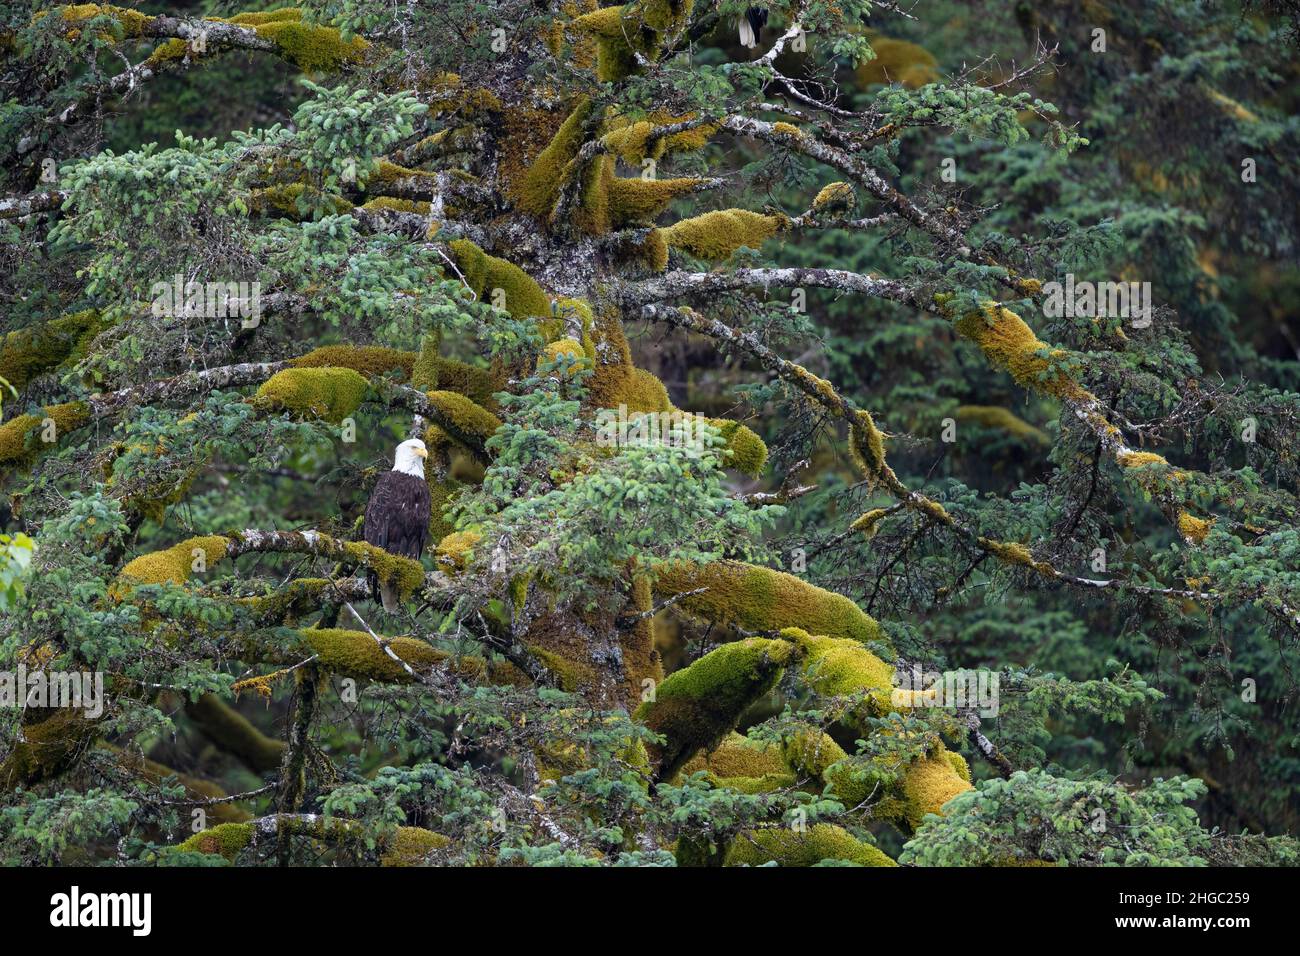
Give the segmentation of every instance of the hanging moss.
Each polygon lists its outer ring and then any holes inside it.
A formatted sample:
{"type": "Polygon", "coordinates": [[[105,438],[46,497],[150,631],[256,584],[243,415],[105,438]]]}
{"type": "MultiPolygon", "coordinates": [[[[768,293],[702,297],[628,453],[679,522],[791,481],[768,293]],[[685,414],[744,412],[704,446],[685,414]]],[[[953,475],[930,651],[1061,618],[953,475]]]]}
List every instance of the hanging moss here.
{"type": "Polygon", "coordinates": [[[672,595],[704,587],[708,591],[683,599],[678,606],[718,624],[736,624],[749,630],[766,631],[798,626],[812,632],[864,643],[885,641],[879,624],[848,598],[820,588],[790,574],[733,561],[720,561],[702,567],[691,564],[666,565],[659,570],[654,589],[660,593],[672,595]]]}
{"type": "Polygon", "coordinates": [[[744,424],[726,419],[709,419],[710,423],[719,429],[729,454],[726,460],[726,465],[752,477],[757,477],[762,471],[766,461],[768,450],[761,438],[744,424]]]}
{"type": "Polygon", "coordinates": [[[662,230],[668,247],[684,249],[700,259],[716,261],[728,259],[741,247],[757,249],[788,225],[788,219],[782,216],[760,214],[741,209],[731,209],[707,213],[680,221],[662,230]]]}
{"type": "Polygon", "coordinates": [[[84,402],[74,402],[45,407],[41,415],[25,414],[16,416],[0,426],[0,468],[13,467],[24,467],[31,464],[42,454],[57,447],[59,442],[64,436],[90,421],[90,409],[84,402]],[[55,441],[43,442],[47,419],[53,422],[55,441]]]}
{"type": "Polygon", "coordinates": [[[854,422],[849,429],[849,449],[851,459],[862,475],[873,482],[884,472],[887,466],[884,449],[884,435],[876,426],[870,413],[864,410],[858,410],[854,416],[854,422]]]}
{"type": "Polygon", "coordinates": [[[520,208],[540,218],[548,218],[557,201],[565,179],[565,170],[577,155],[584,139],[584,132],[596,109],[588,98],[582,97],[577,103],[548,144],[537,156],[523,177],[515,197],[520,208]]]}
{"type": "Polygon", "coordinates": [[[275,374],[257,390],[254,401],[258,406],[274,411],[288,411],[300,417],[316,417],[335,424],[354,414],[362,402],[368,387],[366,379],[352,368],[318,367],[285,369],[275,374]]]}
{"type": "Polygon", "coordinates": [[[875,846],[856,839],[847,831],[840,827],[822,823],[809,827],[804,834],[789,830],[764,830],[750,831],[739,836],[732,844],[726,856],[726,866],[747,865],[756,866],[774,862],[781,866],[800,867],[813,866],[824,860],[845,861],[863,866],[882,867],[897,866],[895,862],[875,846]]]}
{"type": "Polygon", "coordinates": [[[846,213],[854,209],[857,204],[857,198],[852,186],[847,183],[837,181],[826,185],[817,194],[813,202],[813,209],[822,214],[837,214],[846,213]]]}
{"type": "Polygon", "coordinates": [[[654,700],[641,704],[634,716],[652,730],[666,737],[666,743],[651,748],[661,778],[671,778],[683,764],[700,749],[713,747],[725,738],[746,708],[775,685],[786,663],[794,657],[796,649],[790,642],[752,638],[716,648],[687,667],[670,675],[658,686],[654,700]]]}
{"type": "Polygon", "coordinates": [[[1203,543],[1214,523],[1214,519],[1200,519],[1186,511],[1179,511],[1177,518],[1178,528],[1183,537],[1190,542],[1196,544],[1203,543]]]}
{"type": "Polygon", "coordinates": [[[97,310],[86,310],[6,334],[0,341],[0,377],[20,392],[36,376],[84,354],[85,346],[104,328],[97,310]]]}
{"type": "Polygon", "coordinates": [[[416,357],[414,353],[380,346],[329,345],[321,347],[303,355],[289,360],[288,364],[295,368],[343,368],[355,371],[366,377],[378,377],[394,371],[401,372],[403,377],[410,380],[416,357]]]}

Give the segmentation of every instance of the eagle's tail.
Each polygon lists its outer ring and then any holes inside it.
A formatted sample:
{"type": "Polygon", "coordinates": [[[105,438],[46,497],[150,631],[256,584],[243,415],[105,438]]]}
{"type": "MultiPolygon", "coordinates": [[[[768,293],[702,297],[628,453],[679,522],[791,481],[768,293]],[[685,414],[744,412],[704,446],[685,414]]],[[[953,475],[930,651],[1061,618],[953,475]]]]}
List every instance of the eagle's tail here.
{"type": "Polygon", "coordinates": [[[399,600],[396,588],[389,584],[381,584],[377,573],[371,570],[367,575],[372,600],[381,603],[386,612],[395,613],[399,607],[399,600]]]}

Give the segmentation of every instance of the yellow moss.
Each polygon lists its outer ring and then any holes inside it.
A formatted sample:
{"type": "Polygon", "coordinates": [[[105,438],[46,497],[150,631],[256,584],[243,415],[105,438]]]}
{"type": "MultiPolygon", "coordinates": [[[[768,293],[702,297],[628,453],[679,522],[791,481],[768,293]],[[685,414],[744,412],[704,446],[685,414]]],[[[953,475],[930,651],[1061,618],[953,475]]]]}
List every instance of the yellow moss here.
{"type": "Polygon", "coordinates": [[[572,23],[572,28],[595,37],[597,46],[597,78],[602,82],[616,82],[636,72],[638,68],[635,57],[637,52],[652,62],[658,59],[665,44],[685,27],[693,8],[693,0],[634,0],[622,6],[603,8],[576,18],[572,23]]]}
{"type": "Polygon", "coordinates": [[[256,26],[274,22],[287,21],[300,21],[303,13],[302,8],[290,7],[271,11],[261,11],[243,12],[230,17],[227,22],[239,25],[256,26]]]}
{"type": "Polygon", "coordinates": [[[885,508],[877,508],[868,511],[856,519],[850,526],[851,530],[860,531],[869,538],[873,535],[877,524],[891,512],[885,508]]]}
{"type": "Polygon", "coordinates": [[[336,424],[355,413],[362,401],[368,388],[366,379],[354,369],[329,367],[288,368],[275,374],[257,390],[254,403],[275,411],[286,410],[301,417],[314,416],[336,424]]]}
{"type": "Polygon", "coordinates": [[[943,754],[949,762],[953,769],[961,779],[969,783],[971,782],[971,773],[968,763],[962,755],[957,753],[944,750],[943,754]]]}
{"type": "Polygon", "coordinates": [[[732,730],[711,752],[698,754],[682,766],[681,773],[686,776],[701,770],[708,771],[718,778],[762,778],[774,775],[788,774],[789,769],[779,747],[755,742],[732,730]]]}
{"type": "Polygon", "coordinates": [[[657,160],[669,153],[702,149],[719,127],[712,123],[665,135],[660,133],[663,127],[688,121],[694,118],[693,114],[676,116],[661,111],[650,114],[650,118],[632,122],[617,118],[610,121],[602,140],[608,149],[629,165],[638,166],[648,157],[657,160]]]}
{"type": "Polygon", "coordinates": [[[1030,550],[1022,544],[1013,542],[1005,542],[981,536],[976,540],[980,546],[1006,563],[1019,565],[1030,568],[1045,575],[1055,577],[1055,572],[1050,563],[1035,560],[1030,550]]]}
{"type": "Polygon", "coordinates": [[[780,135],[796,139],[802,137],[803,133],[798,127],[787,122],[777,122],[773,124],[773,130],[780,135]]]}
{"type": "Polygon", "coordinates": [[[377,377],[393,371],[401,371],[404,378],[410,378],[415,360],[414,353],[378,346],[331,345],[318,348],[306,354],[290,360],[288,364],[295,368],[341,368],[350,369],[367,377],[377,377]]]}
{"type": "Polygon", "coordinates": [[[339,196],[326,196],[313,189],[309,191],[307,186],[301,183],[294,183],[273,186],[253,191],[250,197],[250,210],[255,213],[265,214],[275,210],[292,219],[302,219],[303,215],[298,208],[298,200],[305,193],[317,199],[325,198],[326,208],[337,214],[348,213],[352,208],[352,204],[339,196]]]}
{"type": "MultiPolygon", "coordinates": [[[[305,648],[317,656],[319,665],[325,670],[349,676],[378,681],[405,682],[411,679],[403,667],[387,655],[376,640],[368,632],[339,629],[306,628],[297,632],[305,648]]],[[[451,659],[451,655],[415,638],[400,636],[385,639],[388,648],[413,669],[419,671],[441,664],[451,659]]],[[[484,663],[481,658],[462,658],[460,662],[462,671],[473,676],[483,673],[484,663]]]]}
{"type": "Polygon", "coordinates": [[[679,601],[679,607],[719,624],[736,624],[749,630],[762,631],[801,627],[816,633],[865,643],[885,640],[879,624],[848,598],[820,588],[786,573],[733,561],[720,561],[702,567],[685,563],[663,566],[658,573],[654,589],[663,594],[677,594],[703,587],[709,590],[679,601]]]}
{"type": "Polygon", "coordinates": [[[41,454],[55,448],[63,436],[87,423],[90,418],[90,409],[84,402],[74,402],[51,406],[46,406],[41,415],[25,414],[19,415],[0,426],[0,467],[27,466],[41,454]],[[54,426],[53,436],[55,441],[45,442],[47,418],[54,426]]]}
{"type": "Polygon", "coordinates": [[[20,391],[36,376],[73,358],[77,358],[91,339],[103,328],[97,310],[85,310],[33,326],[8,333],[0,340],[0,377],[20,391]]]}
{"type": "Polygon", "coordinates": [[[876,56],[858,66],[856,74],[860,82],[865,85],[880,83],[900,83],[909,88],[915,88],[936,81],[939,77],[937,62],[933,55],[919,45],[906,41],[882,37],[872,37],[871,44],[876,56]]]}
{"type": "Polygon", "coordinates": [[[655,228],[648,231],[645,239],[638,248],[640,261],[653,272],[662,272],[667,267],[669,252],[668,246],[663,230],[655,228]]]}
{"type": "Polygon", "coordinates": [[[481,533],[471,530],[450,533],[440,540],[435,550],[439,565],[449,570],[463,570],[468,564],[474,547],[482,538],[481,533]]]}
{"type": "Polygon", "coordinates": [[[666,388],[660,380],[647,370],[632,367],[608,396],[609,407],[616,407],[621,404],[626,404],[629,413],[669,413],[672,408],[666,388]]]}
{"type": "Polygon", "coordinates": [[[824,186],[814,198],[813,207],[816,211],[823,213],[838,213],[851,211],[857,204],[857,198],[852,186],[847,183],[837,181],[824,186]]]}
{"type": "Polygon", "coordinates": [[[781,632],[782,636],[800,646],[804,650],[803,670],[807,683],[820,695],[831,696],[867,695],[866,707],[869,714],[880,715],[890,711],[894,668],[854,640],[811,634],[801,628],[789,627],[781,632]]]}
{"type": "Polygon", "coordinates": [[[417,560],[394,554],[365,542],[345,542],[344,549],[352,559],[374,571],[381,583],[393,586],[396,590],[400,599],[407,598],[424,583],[425,572],[421,563],[417,560]]]}
{"type": "Polygon", "coordinates": [[[728,866],[747,865],[756,866],[773,862],[781,866],[798,867],[814,866],[823,860],[842,860],[864,866],[887,867],[898,865],[878,848],[855,838],[843,828],[820,822],[801,833],[790,830],[760,830],[744,833],[737,837],[728,852],[725,861],[728,866]]]}
{"type": "Polygon", "coordinates": [[[192,52],[189,44],[186,40],[179,38],[171,38],[158,45],[146,60],[144,65],[156,69],[164,63],[183,59],[192,52]]]}
{"type": "Polygon", "coordinates": [[[1199,544],[1203,542],[1215,522],[1215,518],[1205,519],[1198,518],[1186,511],[1179,511],[1177,519],[1179,530],[1183,537],[1192,543],[1199,544]]]}
{"type": "Polygon", "coordinates": [[[662,213],[675,199],[695,192],[703,181],[696,178],[645,179],[635,178],[611,178],[607,184],[609,213],[612,224],[616,227],[649,223],[662,213]]]}
{"type": "Polygon", "coordinates": [[[959,422],[974,423],[986,428],[1003,431],[1036,444],[1045,445],[1050,443],[1050,439],[1046,432],[1026,422],[1007,409],[999,406],[961,405],[954,411],[954,418],[959,422]]]}
{"type": "Polygon", "coordinates": [[[135,10],[116,6],[93,4],[66,5],[58,9],[64,21],[72,24],[81,23],[99,16],[108,17],[118,22],[122,26],[124,37],[138,37],[152,18],[135,10]]]}
{"type": "Polygon", "coordinates": [[[193,573],[193,566],[198,557],[194,552],[202,551],[203,567],[209,570],[227,556],[228,538],[213,535],[192,537],[163,550],[152,552],[133,559],[122,568],[116,588],[119,594],[135,585],[144,584],[184,584],[193,573]]]}
{"type": "Polygon", "coordinates": [[[668,247],[685,249],[698,258],[708,260],[725,260],[742,247],[757,249],[786,226],[788,220],[777,216],[760,214],[741,209],[732,209],[712,212],[680,221],[661,230],[668,247]]]}
{"type": "Polygon", "coordinates": [[[1117,460],[1123,468],[1143,468],[1150,465],[1168,466],[1168,460],[1156,453],[1145,452],[1125,451],[1117,454],[1117,460]]]}
{"type": "Polygon", "coordinates": [[[972,788],[968,780],[969,769],[964,777],[946,751],[941,751],[933,755],[914,761],[903,773],[900,789],[903,802],[902,815],[910,827],[915,829],[927,813],[941,814],[942,807],[953,797],[972,788]]]}
{"type": "Polygon", "coordinates": [[[1037,337],[1024,321],[1015,313],[994,303],[988,303],[981,312],[967,313],[953,324],[957,331],[977,344],[993,364],[1009,373],[1018,385],[1062,398],[1085,400],[1093,397],[1066,375],[1052,371],[1051,360],[1061,361],[1069,354],[1060,349],[1052,349],[1037,337]]]}
{"type": "Polygon", "coordinates": [[[448,846],[451,841],[444,835],[421,828],[403,826],[398,828],[396,833],[386,844],[384,853],[381,858],[381,867],[405,867],[418,866],[432,853],[448,846]]]}

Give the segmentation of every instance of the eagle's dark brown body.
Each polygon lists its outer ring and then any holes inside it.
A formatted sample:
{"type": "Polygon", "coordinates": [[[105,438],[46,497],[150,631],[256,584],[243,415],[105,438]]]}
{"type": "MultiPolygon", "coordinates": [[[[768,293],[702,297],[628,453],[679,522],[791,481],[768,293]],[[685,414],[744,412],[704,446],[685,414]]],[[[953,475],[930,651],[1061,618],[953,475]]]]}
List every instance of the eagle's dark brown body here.
{"type": "MultiPolygon", "coordinates": [[[[374,486],[364,515],[363,536],[365,541],[393,554],[419,560],[428,542],[431,507],[431,494],[424,478],[393,470],[384,472],[374,486]]],[[[373,597],[381,601],[387,611],[396,611],[397,595],[381,585],[376,575],[371,571],[370,578],[373,597]]]]}

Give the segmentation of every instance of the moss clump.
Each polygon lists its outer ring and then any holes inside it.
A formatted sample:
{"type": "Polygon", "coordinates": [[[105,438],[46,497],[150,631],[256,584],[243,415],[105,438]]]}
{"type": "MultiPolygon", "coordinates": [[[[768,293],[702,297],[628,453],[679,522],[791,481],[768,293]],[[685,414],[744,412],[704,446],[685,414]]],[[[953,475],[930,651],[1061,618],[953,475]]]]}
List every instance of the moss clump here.
{"type": "Polygon", "coordinates": [[[345,65],[362,62],[369,44],[360,37],[353,37],[351,41],[345,42],[336,28],[305,24],[298,20],[288,18],[268,21],[252,25],[258,35],[274,42],[281,55],[307,73],[335,72],[345,65]]]}
{"type": "Polygon", "coordinates": [[[431,207],[429,202],[421,200],[413,200],[384,196],[380,196],[367,201],[361,208],[373,211],[390,211],[423,215],[429,215],[431,207]]]}
{"type": "Polygon", "coordinates": [[[857,204],[856,193],[848,183],[837,181],[826,185],[817,194],[813,202],[813,209],[820,213],[827,214],[839,214],[846,213],[854,209],[857,204]]]}
{"type": "Polygon", "coordinates": [[[787,628],[781,633],[804,650],[803,673],[810,687],[823,696],[868,695],[865,706],[868,713],[876,716],[890,711],[893,680],[893,667],[852,639],[837,638],[821,635],[815,636],[800,628],[787,628]]]}
{"type": "Polygon", "coordinates": [[[600,9],[576,18],[571,25],[572,29],[593,36],[597,46],[597,79],[603,82],[616,82],[638,71],[636,53],[653,62],[658,60],[667,44],[685,28],[693,9],[693,0],[633,0],[625,5],[600,9]]]}
{"type": "Polygon", "coordinates": [[[605,146],[627,164],[638,167],[646,158],[659,159],[671,152],[701,150],[717,130],[717,124],[705,124],[686,130],[665,135],[658,135],[663,126],[680,123],[692,119],[693,115],[673,116],[663,112],[656,112],[648,119],[632,122],[613,120],[608,125],[611,129],[602,137],[605,146]]]}
{"type": "Polygon", "coordinates": [[[849,430],[849,444],[850,458],[863,476],[874,482],[878,477],[886,472],[887,464],[884,448],[884,433],[877,428],[870,413],[864,410],[855,412],[854,421],[849,430]]]}
{"type": "Polygon", "coordinates": [[[787,830],[761,830],[744,833],[735,840],[726,856],[725,865],[732,866],[745,865],[756,866],[773,862],[781,866],[800,867],[814,866],[824,860],[843,861],[863,866],[882,867],[897,866],[895,862],[875,846],[857,839],[843,828],[824,823],[815,825],[803,833],[787,830]]]}
{"type": "Polygon", "coordinates": [[[976,343],[994,365],[1008,372],[1018,385],[1060,398],[1084,401],[1093,397],[1067,375],[1052,366],[1069,355],[1064,350],[1052,349],[1035,335],[1026,323],[1015,313],[991,301],[982,311],[969,313],[956,320],[954,327],[958,333],[976,343]]]}
{"type": "Polygon", "coordinates": [[[781,216],[760,214],[741,209],[731,209],[707,213],[680,221],[662,230],[668,247],[684,249],[700,259],[716,261],[729,259],[741,246],[756,249],[788,225],[788,220],[781,216]]]}
{"type": "Polygon", "coordinates": [[[1168,460],[1156,453],[1145,452],[1125,451],[1117,455],[1117,460],[1121,466],[1127,469],[1138,469],[1153,465],[1168,466],[1168,460]]]}
{"type": "Polygon", "coordinates": [[[789,768],[778,747],[752,741],[740,734],[732,731],[711,752],[698,754],[682,766],[681,773],[687,775],[699,771],[707,771],[719,779],[738,778],[764,778],[772,776],[789,775],[789,768]]]}
{"type": "Polygon", "coordinates": [[[504,294],[503,308],[514,318],[551,316],[551,300],[538,283],[517,266],[503,259],[486,254],[479,246],[469,240],[461,239],[450,243],[452,253],[469,286],[476,296],[490,303],[496,303],[500,298],[494,294],[499,288],[504,294]]]}
{"type": "Polygon", "coordinates": [[[152,18],[138,11],[117,6],[93,4],[80,4],[60,7],[59,11],[64,21],[70,24],[79,24],[97,17],[107,17],[116,21],[122,28],[124,37],[139,37],[152,18]]]}
{"type": "Polygon", "coordinates": [[[999,406],[961,405],[954,411],[954,418],[959,422],[972,423],[990,429],[1004,432],[1034,444],[1043,445],[1050,445],[1050,437],[1041,429],[1029,424],[1007,409],[999,406]]]}
{"type": "Polygon", "coordinates": [[[937,62],[933,55],[919,45],[907,41],[881,37],[871,37],[871,45],[876,57],[859,65],[856,71],[857,78],[865,86],[881,83],[899,83],[908,88],[915,88],[936,81],[939,77],[937,62]]]}
{"type": "Polygon", "coordinates": [[[351,369],[367,377],[378,377],[390,372],[399,371],[405,379],[410,379],[416,356],[411,352],[377,346],[330,345],[321,347],[288,361],[289,365],[295,368],[342,368],[351,369]]]}
{"type": "MultiPolygon", "coordinates": [[[[321,667],[332,672],[364,679],[393,682],[405,682],[411,679],[402,666],[387,655],[377,641],[367,632],[342,629],[305,628],[297,632],[305,648],[317,656],[321,667]]],[[[410,637],[400,636],[385,639],[387,646],[403,661],[416,671],[429,668],[447,661],[450,655],[420,640],[410,637]]],[[[481,659],[465,659],[477,662],[477,666],[466,665],[470,671],[480,671],[484,665],[481,659]]]]}
{"type": "Polygon", "coordinates": [[[891,512],[886,508],[877,508],[867,511],[850,524],[851,530],[859,531],[869,538],[873,535],[877,524],[891,512]]]}
{"type": "Polygon", "coordinates": [[[403,826],[398,828],[395,834],[385,844],[380,863],[384,867],[408,867],[421,865],[431,853],[449,846],[451,840],[444,835],[421,828],[403,826]]]}
{"type": "Polygon", "coordinates": [[[423,566],[418,560],[396,555],[365,542],[345,542],[344,549],[351,559],[375,572],[381,583],[392,586],[397,592],[399,599],[404,600],[423,585],[425,574],[423,566]]]}
{"type": "Polygon", "coordinates": [[[796,654],[796,646],[786,641],[751,638],[716,648],[687,667],[670,675],[658,686],[654,700],[642,704],[633,715],[648,727],[666,738],[665,744],[651,747],[660,778],[671,778],[685,762],[700,749],[713,747],[725,738],[746,708],[775,685],[785,666],[796,654]]]}
{"type": "Polygon", "coordinates": [[[926,814],[941,814],[942,807],[955,796],[972,788],[969,779],[969,769],[965,767],[965,774],[948,758],[955,755],[943,750],[934,754],[915,761],[904,771],[899,788],[903,803],[902,812],[903,819],[913,829],[919,826],[926,814]]]}
{"type": "Polygon", "coordinates": [[[193,572],[193,565],[199,556],[195,552],[202,552],[203,565],[207,570],[226,557],[229,540],[222,536],[197,536],[182,541],[169,548],[143,555],[132,560],[123,567],[119,575],[119,581],[126,586],[145,584],[185,584],[193,572]]]}
{"type": "Polygon", "coordinates": [[[1200,519],[1186,511],[1179,511],[1177,518],[1178,527],[1182,536],[1188,541],[1198,545],[1204,541],[1216,519],[1200,519]]]}
{"type": "Polygon", "coordinates": [[[480,445],[500,427],[501,422],[499,418],[466,396],[455,392],[438,390],[426,393],[428,400],[445,418],[445,425],[451,435],[459,440],[468,440],[480,445]]]}
{"type": "Polygon", "coordinates": [[[538,357],[537,364],[539,369],[543,364],[560,362],[562,355],[577,363],[577,367],[590,367],[590,361],[581,343],[571,338],[562,338],[548,344],[538,357]]]}
{"type": "Polygon", "coordinates": [[[710,423],[719,429],[729,454],[726,460],[726,465],[752,477],[756,477],[761,473],[766,461],[768,450],[766,445],[756,433],[741,423],[725,419],[710,419],[710,423]]]}
{"type": "Polygon", "coordinates": [[[181,60],[192,53],[189,43],[185,40],[180,38],[171,38],[158,45],[146,60],[145,65],[151,68],[156,69],[166,63],[181,60]]]}
{"type": "Polygon", "coordinates": [[[233,862],[237,855],[252,842],[254,835],[253,825],[246,823],[224,823],[197,833],[175,847],[173,851],[204,853],[223,856],[228,862],[233,862]]]}
{"type": "Polygon", "coordinates": [[[0,467],[13,467],[30,465],[41,454],[56,447],[58,439],[87,423],[90,418],[90,409],[84,402],[74,402],[45,407],[42,415],[25,414],[16,416],[0,426],[0,467]],[[47,419],[54,423],[55,442],[43,442],[47,419]]]}
{"type": "Polygon", "coordinates": [[[0,376],[17,390],[21,390],[37,375],[83,353],[86,344],[103,329],[98,310],[87,310],[65,316],[31,327],[8,333],[0,341],[0,376]]]}
{"type": "Polygon", "coordinates": [[[300,417],[317,417],[336,424],[355,413],[367,391],[367,380],[353,368],[323,367],[302,367],[282,370],[274,375],[257,390],[254,402],[261,407],[276,411],[286,410],[300,417]]]}
{"type": "Polygon", "coordinates": [[[352,203],[338,195],[326,195],[301,183],[293,183],[272,186],[252,192],[250,196],[250,212],[262,215],[268,215],[273,211],[295,220],[301,220],[308,217],[309,213],[304,213],[299,207],[300,198],[306,195],[336,214],[347,214],[352,208],[352,203]]]}
{"type": "Polygon", "coordinates": [[[650,223],[663,212],[676,199],[695,192],[704,180],[686,177],[667,179],[612,178],[607,182],[609,215],[613,226],[618,227],[650,223]]]}
{"type": "Polygon", "coordinates": [[[654,589],[663,594],[676,594],[704,587],[706,592],[682,600],[678,606],[718,624],[736,624],[750,630],[765,631],[798,626],[816,633],[863,643],[885,641],[879,624],[848,598],[812,585],[790,574],[734,561],[719,561],[708,565],[680,564],[666,565],[659,570],[654,589]]]}
{"type": "Polygon", "coordinates": [[[468,564],[472,556],[473,548],[482,538],[481,533],[473,530],[453,532],[440,540],[435,550],[439,566],[452,571],[463,570],[468,564]]]}
{"type": "Polygon", "coordinates": [[[1050,563],[1035,560],[1031,551],[1024,545],[1019,543],[999,541],[981,536],[977,540],[978,544],[987,551],[1006,563],[1023,566],[1034,570],[1049,577],[1056,577],[1056,572],[1050,563]]]}

